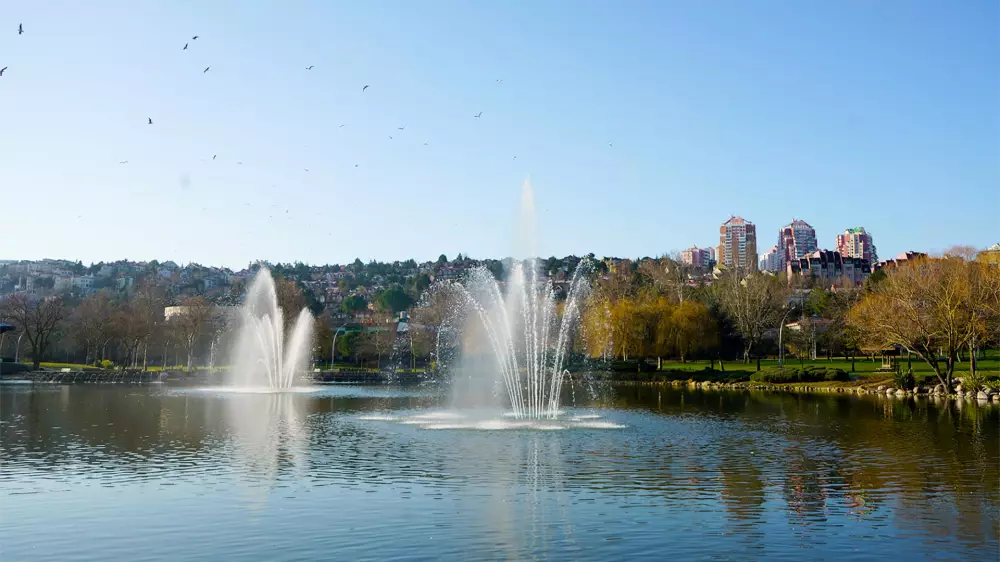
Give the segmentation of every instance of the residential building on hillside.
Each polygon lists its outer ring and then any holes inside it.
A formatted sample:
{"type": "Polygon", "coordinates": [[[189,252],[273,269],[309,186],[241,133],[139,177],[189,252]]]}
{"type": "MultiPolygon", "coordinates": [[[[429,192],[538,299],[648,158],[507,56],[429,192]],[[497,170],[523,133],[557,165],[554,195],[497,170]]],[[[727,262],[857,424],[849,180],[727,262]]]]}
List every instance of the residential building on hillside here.
{"type": "Polygon", "coordinates": [[[699,268],[707,270],[711,270],[716,261],[716,255],[715,248],[700,248],[693,246],[681,252],[681,260],[682,264],[692,267],[699,268]]]}
{"type": "Polygon", "coordinates": [[[720,243],[717,249],[717,255],[718,265],[748,271],[756,270],[758,265],[758,258],[756,246],[756,229],[753,223],[738,216],[733,216],[720,226],[720,243]]]}
{"type": "Polygon", "coordinates": [[[790,282],[796,274],[812,278],[824,286],[833,286],[842,285],[846,280],[855,285],[860,285],[872,272],[871,264],[863,258],[844,257],[838,252],[830,250],[818,250],[799,259],[786,262],[786,272],[790,282]]]}
{"type": "Polygon", "coordinates": [[[780,229],[777,244],[778,254],[781,261],[778,265],[778,269],[783,269],[786,263],[799,259],[818,250],[817,245],[815,229],[803,220],[794,219],[791,223],[780,229]]]}
{"type": "Polygon", "coordinates": [[[1000,243],[998,243],[981,252],[977,256],[977,260],[994,265],[1000,265],[1000,243]]]}
{"type": "Polygon", "coordinates": [[[764,254],[761,259],[758,266],[761,271],[776,273],[782,271],[784,262],[783,257],[780,253],[777,246],[774,246],[764,254]]]}
{"type": "Polygon", "coordinates": [[[899,265],[911,260],[926,258],[928,254],[921,252],[907,251],[899,254],[893,259],[884,260],[877,263],[873,269],[877,270],[888,267],[893,267],[899,265]]]}
{"type": "Polygon", "coordinates": [[[836,250],[844,257],[853,257],[866,259],[871,263],[876,263],[878,259],[876,249],[870,233],[866,232],[864,227],[858,227],[846,229],[843,234],[838,234],[836,238],[836,250]]]}

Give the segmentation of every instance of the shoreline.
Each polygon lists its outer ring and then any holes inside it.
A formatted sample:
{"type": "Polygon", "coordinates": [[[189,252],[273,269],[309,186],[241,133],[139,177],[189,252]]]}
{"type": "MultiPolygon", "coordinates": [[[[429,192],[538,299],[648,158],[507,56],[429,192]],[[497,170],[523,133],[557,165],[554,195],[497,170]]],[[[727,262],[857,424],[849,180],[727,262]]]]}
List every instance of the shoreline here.
{"type": "MultiPolygon", "coordinates": [[[[616,377],[613,372],[596,372],[593,378],[619,385],[648,386],[665,386],[700,390],[793,393],[840,394],[860,396],[874,395],[902,399],[921,399],[960,400],[1000,406],[1000,390],[989,388],[976,392],[955,389],[945,393],[943,385],[920,385],[911,390],[897,388],[886,381],[866,383],[860,380],[846,381],[767,383],[748,381],[735,381],[731,382],[687,379],[663,380],[646,380],[616,377]]],[[[0,382],[16,384],[161,384],[170,385],[215,384],[219,382],[217,373],[152,372],[126,372],[78,371],[72,372],[33,371],[1,376],[0,382]]],[[[388,385],[439,382],[441,378],[423,373],[395,373],[387,372],[347,371],[310,373],[311,383],[318,384],[388,385]]]]}
{"type": "Polygon", "coordinates": [[[844,394],[857,396],[874,395],[901,399],[914,398],[965,400],[982,404],[992,404],[1000,406],[1000,391],[995,390],[974,392],[954,391],[948,394],[941,389],[942,385],[931,387],[923,385],[910,390],[896,388],[891,385],[871,383],[870,388],[860,384],[838,383],[793,383],[773,384],[750,382],[723,382],[684,380],[660,381],[649,381],[621,379],[612,381],[617,384],[641,386],[667,386],[678,388],[709,390],[748,391],[790,393],[844,394]]]}

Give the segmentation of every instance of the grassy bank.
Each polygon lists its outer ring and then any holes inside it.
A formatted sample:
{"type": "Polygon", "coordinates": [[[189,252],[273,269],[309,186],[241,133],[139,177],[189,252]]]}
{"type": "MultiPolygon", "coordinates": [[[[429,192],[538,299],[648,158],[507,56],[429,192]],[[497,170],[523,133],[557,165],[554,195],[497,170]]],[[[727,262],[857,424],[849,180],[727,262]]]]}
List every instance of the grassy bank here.
{"type": "MultiPolygon", "coordinates": [[[[655,370],[656,365],[648,362],[642,373],[634,361],[629,363],[617,362],[610,378],[622,381],[657,382],[670,382],[681,381],[728,383],[749,382],[756,371],[756,363],[726,362],[722,368],[717,360],[712,369],[709,361],[663,361],[661,370],[655,370]]],[[[874,386],[893,382],[893,373],[878,372],[882,365],[880,359],[859,358],[852,362],[843,358],[808,360],[786,359],[784,363],[785,370],[807,370],[812,369],[839,370],[849,374],[851,380],[822,380],[789,382],[780,384],[807,384],[811,386],[874,386]]],[[[908,367],[905,355],[899,363],[901,370],[912,369],[917,385],[936,385],[938,381],[931,367],[916,357],[912,358],[908,367]]],[[[990,351],[978,363],[978,372],[995,385],[1000,383],[1000,351],[990,351]]],[[[773,372],[779,369],[777,359],[761,360],[761,372],[773,372]]],[[[955,377],[961,377],[969,372],[969,362],[956,364],[955,377]]]]}

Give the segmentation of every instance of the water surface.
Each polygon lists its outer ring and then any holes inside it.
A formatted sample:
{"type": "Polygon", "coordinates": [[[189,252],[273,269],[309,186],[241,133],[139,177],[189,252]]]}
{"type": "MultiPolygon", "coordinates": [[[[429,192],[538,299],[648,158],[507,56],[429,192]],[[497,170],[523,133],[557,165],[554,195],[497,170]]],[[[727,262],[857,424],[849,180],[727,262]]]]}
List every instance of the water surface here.
{"type": "Polygon", "coordinates": [[[502,559],[603,560],[619,559],[862,560],[885,557],[900,559],[997,560],[1000,498],[1000,416],[997,408],[880,398],[707,392],[632,386],[614,388],[602,399],[576,403],[562,416],[607,423],[563,429],[438,429],[404,420],[443,412],[446,400],[436,388],[326,387],[316,392],[273,395],[171,387],[0,385],[0,560],[103,560],[502,559]]]}

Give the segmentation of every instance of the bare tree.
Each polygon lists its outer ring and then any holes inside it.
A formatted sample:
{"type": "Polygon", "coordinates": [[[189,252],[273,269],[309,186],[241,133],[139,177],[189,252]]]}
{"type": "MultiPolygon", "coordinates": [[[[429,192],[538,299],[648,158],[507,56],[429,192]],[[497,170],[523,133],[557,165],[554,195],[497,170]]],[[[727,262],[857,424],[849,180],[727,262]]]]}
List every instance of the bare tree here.
{"type": "Polygon", "coordinates": [[[671,298],[675,302],[679,303],[685,301],[685,286],[690,272],[688,267],[679,260],[671,257],[664,256],[655,260],[646,260],[640,263],[638,270],[640,274],[649,278],[657,289],[671,298]]]}
{"type": "Polygon", "coordinates": [[[730,272],[717,283],[721,305],[742,337],[744,348],[744,361],[749,362],[750,354],[755,353],[758,372],[760,368],[759,345],[765,333],[776,326],[781,318],[781,310],[784,304],[786,287],[774,276],[763,273],[754,272],[743,278],[736,272],[730,272]]]}
{"type": "Polygon", "coordinates": [[[375,355],[377,359],[377,368],[381,369],[381,356],[391,351],[396,341],[396,323],[392,323],[365,330],[362,334],[361,342],[361,347],[364,351],[375,355]]]}
{"type": "Polygon", "coordinates": [[[22,293],[9,296],[2,304],[3,315],[11,319],[16,326],[23,331],[30,344],[34,369],[38,369],[48,347],[51,336],[63,320],[66,310],[64,301],[58,297],[49,297],[41,299],[22,293]]]}
{"type": "MultiPolygon", "coordinates": [[[[127,353],[120,367],[124,370],[130,365],[136,365],[138,358],[138,352],[140,345],[147,343],[163,313],[162,301],[151,292],[141,291],[132,299],[120,305],[114,315],[114,327],[116,335],[127,353]]],[[[144,360],[143,368],[147,367],[144,360]]]]}
{"type": "Polygon", "coordinates": [[[112,338],[113,318],[113,308],[109,297],[103,290],[87,297],[74,309],[70,319],[71,330],[76,341],[84,345],[85,349],[85,363],[90,364],[93,359],[98,359],[99,351],[112,338]]]}
{"type": "Polygon", "coordinates": [[[1000,270],[984,263],[967,261],[958,257],[947,258],[915,260],[893,268],[879,285],[851,310],[848,320],[860,333],[866,346],[880,348],[899,346],[918,356],[929,365],[945,388],[950,388],[959,353],[989,336],[989,328],[997,324],[998,295],[994,290],[1000,270]],[[938,350],[943,354],[943,361],[939,359],[938,350]]]}
{"type": "Polygon", "coordinates": [[[203,297],[198,296],[185,300],[182,305],[182,311],[173,316],[169,321],[175,340],[182,346],[186,353],[186,368],[189,373],[192,369],[194,352],[201,339],[214,331],[218,321],[218,315],[216,307],[210,303],[203,297]]]}

